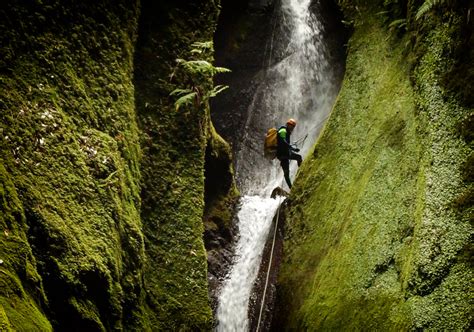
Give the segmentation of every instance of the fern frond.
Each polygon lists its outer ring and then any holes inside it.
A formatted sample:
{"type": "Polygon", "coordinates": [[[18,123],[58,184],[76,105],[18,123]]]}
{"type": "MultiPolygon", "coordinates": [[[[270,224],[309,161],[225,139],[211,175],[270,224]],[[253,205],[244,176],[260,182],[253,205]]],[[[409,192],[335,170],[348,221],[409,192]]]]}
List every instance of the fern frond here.
{"type": "Polygon", "coordinates": [[[170,96],[180,95],[188,93],[190,93],[193,91],[190,89],[178,89],[180,88],[173,90],[170,94],[170,96]]]}
{"type": "Polygon", "coordinates": [[[436,6],[448,2],[445,0],[425,0],[423,4],[421,5],[416,14],[415,19],[418,20],[425,14],[436,6]]]}
{"type": "Polygon", "coordinates": [[[200,51],[209,50],[213,50],[213,41],[209,41],[205,42],[195,42],[190,46],[194,47],[195,50],[202,50],[200,51]]]}
{"type": "Polygon", "coordinates": [[[208,51],[211,52],[214,50],[213,47],[213,43],[212,41],[209,41],[205,42],[195,42],[190,46],[194,47],[191,51],[191,53],[196,54],[201,54],[208,51]]]}
{"type": "Polygon", "coordinates": [[[209,97],[214,97],[221,92],[230,87],[226,85],[216,85],[210,92],[209,97]]]}
{"type": "Polygon", "coordinates": [[[231,72],[231,70],[227,68],[223,67],[214,67],[215,72],[218,73],[222,73],[231,72]]]}
{"type": "Polygon", "coordinates": [[[213,74],[213,68],[212,64],[207,61],[203,60],[189,60],[191,61],[180,62],[184,69],[188,71],[188,72],[192,74],[195,73],[206,73],[213,74]]]}
{"type": "Polygon", "coordinates": [[[195,98],[197,97],[197,93],[195,92],[191,92],[181,97],[174,103],[175,105],[176,111],[178,111],[179,107],[183,105],[186,105],[192,103],[195,98]]]}
{"type": "MultiPolygon", "coordinates": [[[[215,67],[210,63],[208,61],[202,60],[191,60],[189,61],[181,61],[177,62],[189,73],[192,74],[199,73],[212,76],[218,73],[221,73],[230,72],[230,70],[226,68],[222,67],[215,67]]],[[[180,60],[182,59],[177,59],[180,60]]]]}
{"type": "MultiPolygon", "coordinates": [[[[188,82],[186,86],[191,86],[191,88],[177,88],[170,93],[170,96],[175,96],[179,97],[174,103],[177,111],[183,105],[189,104],[193,102],[200,105],[201,101],[206,101],[210,98],[213,97],[229,87],[220,85],[213,87],[210,91],[208,85],[212,85],[212,78],[218,73],[226,73],[232,71],[223,67],[216,67],[211,63],[205,60],[201,60],[207,56],[196,56],[197,60],[187,60],[179,58],[175,60],[177,64],[173,70],[170,79],[174,77],[176,72],[179,70],[184,74],[184,81],[188,82]]],[[[213,44],[212,40],[207,42],[196,42],[192,44],[193,48],[191,52],[199,55],[209,51],[213,52],[213,44]]]]}
{"type": "Polygon", "coordinates": [[[395,20],[389,24],[389,28],[395,27],[397,28],[401,28],[405,26],[406,26],[406,19],[399,19],[395,20]]]}

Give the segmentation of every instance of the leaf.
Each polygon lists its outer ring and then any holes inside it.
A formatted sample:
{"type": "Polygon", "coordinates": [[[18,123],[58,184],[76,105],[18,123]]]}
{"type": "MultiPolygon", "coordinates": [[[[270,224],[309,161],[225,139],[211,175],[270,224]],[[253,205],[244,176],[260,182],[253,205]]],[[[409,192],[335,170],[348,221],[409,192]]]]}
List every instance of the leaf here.
{"type": "Polygon", "coordinates": [[[346,26],[352,26],[354,23],[354,21],[349,21],[341,20],[342,23],[346,26]]]}
{"type": "Polygon", "coordinates": [[[214,68],[217,73],[222,73],[231,72],[231,70],[227,68],[223,67],[214,67],[214,68]]]}
{"type": "Polygon", "coordinates": [[[190,93],[193,91],[190,89],[180,89],[178,88],[174,90],[168,95],[172,96],[177,95],[181,95],[186,93],[190,93]]]}
{"type": "Polygon", "coordinates": [[[205,50],[213,50],[213,41],[208,41],[206,42],[194,42],[191,46],[198,50],[201,50],[201,52],[205,50]]]}
{"type": "Polygon", "coordinates": [[[214,97],[221,92],[230,87],[226,85],[216,85],[212,90],[209,95],[209,97],[214,97]]]}
{"type": "Polygon", "coordinates": [[[448,2],[445,0],[425,0],[425,2],[421,5],[416,14],[415,19],[418,20],[425,14],[436,6],[448,2]]]}
{"type": "Polygon", "coordinates": [[[176,111],[178,111],[179,107],[183,105],[186,105],[192,103],[195,98],[197,97],[197,93],[195,92],[191,92],[179,98],[175,103],[176,111]]]}
{"type": "MultiPolygon", "coordinates": [[[[195,100],[199,103],[201,98],[207,99],[215,96],[229,87],[220,85],[214,87],[209,92],[207,85],[215,74],[231,72],[228,68],[221,67],[217,67],[208,61],[202,59],[194,60],[187,60],[179,58],[175,60],[177,64],[170,78],[171,80],[176,72],[179,68],[185,75],[186,79],[191,82],[186,86],[191,86],[191,88],[180,88],[173,90],[170,94],[170,96],[179,96],[179,99],[175,103],[176,111],[183,105],[189,104],[195,100]]],[[[213,50],[213,44],[212,40],[207,42],[196,42],[192,44],[193,48],[190,52],[198,55],[202,54],[206,51],[213,50]]],[[[195,57],[202,58],[208,58],[203,55],[195,57]]]]}
{"type": "Polygon", "coordinates": [[[405,26],[406,26],[406,19],[399,19],[395,20],[389,24],[389,28],[395,27],[397,28],[401,28],[405,26]]]}
{"type": "Polygon", "coordinates": [[[212,64],[207,61],[203,60],[189,60],[191,61],[178,62],[188,73],[193,74],[200,73],[204,74],[207,73],[212,75],[213,73],[213,68],[212,64]]]}

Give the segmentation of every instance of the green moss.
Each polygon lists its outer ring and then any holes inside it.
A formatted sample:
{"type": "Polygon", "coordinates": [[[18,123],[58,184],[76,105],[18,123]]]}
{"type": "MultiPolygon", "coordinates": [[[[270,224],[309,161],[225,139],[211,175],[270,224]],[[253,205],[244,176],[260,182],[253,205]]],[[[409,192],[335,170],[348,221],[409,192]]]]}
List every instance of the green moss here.
{"type": "MultiPolygon", "coordinates": [[[[136,71],[135,79],[137,107],[142,134],[142,214],[148,262],[144,276],[147,292],[146,300],[148,317],[154,330],[211,330],[212,316],[208,293],[206,253],[203,241],[204,228],[202,219],[205,206],[205,181],[206,151],[208,144],[220,145],[217,141],[209,140],[210,124],[208,105],[203,104],[198,107],[182,107],[176,112],[173,98],[169,97],[171,91],[186,84],[172,75],[177,58],[190,59],[191,43],[212,40],[218,12],[216,7],[211,1],[182,3],[176,6],[149,1],[143,3],[140,36],[135,57],[136,71]]],[[[219,150],[210,149],[220,154],[219,150]]],[[[209,81],[202,84],[213,84],[209,81]]]]}
{"type": "Polygon", "coordinates": [[[107,2],[64,4],[60,0],[25,4],[15,1],[2,10],[0,64],[0,95],[3,121],[0,132],[2,161],[0,167],[10,179],[2,207],[2,221],[13,235],[20,228],[24,235],[3,241],[0,253],[10,274],[5,292],[14,292],[21,303],[2,302],[6,318],[1,320],[16,330],[19,318],[24,319],[24,308],[30,308],[31,319],[43,324],[42,308],[56,329],[109,330],[210,329],[212,318],[207,291],[206,253],[203,245],[204,179],[206,147],[220,160],[230,162],[228,147],[211,130],[208,105],[175,113],[168,93],[181,84],[178,78],[168,81],[177,57],[187,58],[191,42],[212,40],[218,12],[216,4],[211,1],[178,5],[142,1],[141,41],[134,56],[139,16],[139,2],[118,1],[112,6],[107,2]],[[9,195],[14,192],[18,198],[10,202],[9,195]]]}
{"type": "Polygon", "coordinates": [[[0,306],[0,329],[3,331],[9,332],[13,331],[8,319],[8,318],[3,307],[4,306],[0,306]]]}
{"type": "Polygon", "coordinates": [[[213,230],[220,229],[220,233],[226,233],[232,226],[231,222],[233,217],[234,207],[239,193],[235,184],[232,162],[232,154],[230,146],[222,137],[218,135],[211,122],[210,124],[207,137],[205,168],[205,200],[204,223],[205,229],[213,230]]]}
{"type": "Polygon", "coordinates": [[[470,150],[457,133],[456,124],[470,112],[439,86],[439,77],[450,63],[443,57],[449,49],[452,24],[438,24],[424,40],[428,50],[413,72],[406,61],[405,42],[392,40],[385,29],[377,9],[358,3],[358,11],[353,12],[355,31],[349,42],[346,74],[338,100],[312,155],[303,164],[290,197],[284,260],[280,271],[279,288],[286,317],[286,329],[315,330],[358,330],[362,329],[403,330],[422,328],[463,330],[469,326],[469,305],[467,280],[472,279],[472,270],[463,263],[456,264],[456,258],[469,240],[472,229],[464,213],[451,203],[465,188],[461,171],[470,150]]]}
{"type": "MultiPolygon", "coordinates": [[[[32,248],[48,301],[47,314],[57,329],[112,329],[131,328],[135,326],[134,317],[141,315],[142,287],[142,269],[145,258],[140,216],[138,128],[135,117],[132,78],[132,56],[138,16],[138,3],[118,3],[112,8],[102,1],[92,6],[81,3],[66,6],[56,0],[44,4],[26,4],[14,3],[2,12],[7,19],[2,22],[2,58],[0,65],[2,70],[1,85],[2,112],[5,116],[2,126],[2,164],[11,175],[14,187],[19,193],[19,204],[25,212],[28,235],[25,245],[32,248]]],[[[25,269],[27,277],[35,281],[33,265],[17,259],[9,253],[10,258],[25,269]]],[[[5,311],[11,323],[17,312],[21,305],[16,305],[5,311]]],[[[7,249],[15,250],[13,243],[7,243],[7,249]]]]}
{"type": "Polygon", "coordinates": [[[51,326],[42,311],[41,305],[46,302],[41,278],[38,274],[30,246],[26,240],[26,229],[24,213],[11,176],[0,163],[0,205],[2,213],[0,217],[0,257],[1,261],[0,268],[0,329],[8,331],[52,331],[51,326]]]}

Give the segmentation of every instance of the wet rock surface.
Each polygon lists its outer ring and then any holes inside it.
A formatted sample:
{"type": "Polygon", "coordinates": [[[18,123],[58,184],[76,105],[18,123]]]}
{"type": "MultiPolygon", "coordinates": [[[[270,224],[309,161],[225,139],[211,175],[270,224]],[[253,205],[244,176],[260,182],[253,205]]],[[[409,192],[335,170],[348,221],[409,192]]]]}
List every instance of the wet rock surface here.
{"type": "Polygon", "coordinates": [[[279,210],[275,216],[264,248],[262,259],[257,278],[254,284],[249,303],[249,331],[274,331],[278,330],[278,326],[272,325],[274,310],[277,299],[277,289],[276,287],[279,269],[283,253],[283,244],[285,224],[285,209],[287,204],[281,196],[282,203],[279,210]],[[275,234],[275,227],[277,228],[275,234]]]}
{"type": "Polygon", "coordinates": [[[231,265],[234,253],[235,238],[237,233],[235,222],[234,221],[231,228],[224,227],[221,223],[219,227],[219,220],[216,224],[218,225],[218,229],[206,229],[204,235],[204,240],[207,253],[209,294],[211,301],[211,306],[214,313],[216,312],[217,306],[217,299],[221,285],[227,274],[231,265]]]}
{"type": "Polygon", "coordinates": [[[245,122],[248,116],[248,109],[255,92],[255,84],[258,80],[262,70],[265,66],[265,44],[271,37],[272,10],[274,1],[249,1],[236,3],[223,0],[222,7],[214,40],[216,65],[231,69],[232,73],[216,77],[216,84],[229,85],[230,89],[213,99],[211,104],[212,118],[217,130],[233,147],[234,152],[243,134],[240,130],[245,127],[245,122]]]}

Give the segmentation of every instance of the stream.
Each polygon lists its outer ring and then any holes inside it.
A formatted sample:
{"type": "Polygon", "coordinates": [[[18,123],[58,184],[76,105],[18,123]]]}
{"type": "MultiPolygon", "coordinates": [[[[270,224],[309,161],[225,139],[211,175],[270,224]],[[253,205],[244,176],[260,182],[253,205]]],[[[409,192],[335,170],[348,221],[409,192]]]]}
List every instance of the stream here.
{"type": "MultiPolygon", "coordinates": [[[[283,198],[270,198],[271,191],[278,186],[288,191],[278,160],[270,161],[263,158],[263,138],[267,129],[285,124],[288,118],[295,118],[298,124],[292,134],[292,142],[299,142],[300,153],[304,158],[313,146],[333,105],[339,87],[333,80],[333,70],[329,64],[321,20],[318,16],[317,4],[311,4],[311,0],[280,0],[273,11],[271,39],[265,43],[264,68],[253,80],[254,91],[236,154],[236,177],[242,197],[239,204],[237,216],[238,237],[235,250],[234,262],[226,279],[223,283],[218,300],[217,315],[217,331],[249,331],[248,309],[251,292],[261,263],[263,248],[267,239],[273,218],[283,198]]],[[[293,180],[297,176],[297,164],[293,160],[290,164],[290,173],[293,180]]]]}

